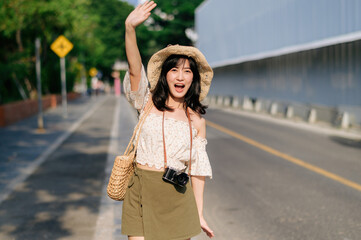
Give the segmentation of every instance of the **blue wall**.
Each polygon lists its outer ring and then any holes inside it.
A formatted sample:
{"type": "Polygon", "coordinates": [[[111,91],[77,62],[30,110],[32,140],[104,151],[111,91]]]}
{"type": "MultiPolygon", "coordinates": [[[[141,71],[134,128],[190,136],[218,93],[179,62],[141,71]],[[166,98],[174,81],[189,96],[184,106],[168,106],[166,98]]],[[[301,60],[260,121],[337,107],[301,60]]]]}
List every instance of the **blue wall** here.
{"type": "Polygon", "coordinates": [[[234,95],[264,98],[297,102],[322,104],[329,106],[361,106],[361,0],[207,0],[196,10],[196,28],[198,35],[197,47],[203,52],[210,64],[214,67],[215,75],[210,94],[234,95]],[[269,55],[265,54],[273,51],[281,54],[269,55]],[[282,53],[282,49],[292,49],[295,50],[282,53]],[[255,59],[249,56],[264,56],[255,59]],[[329,42],[331,38],[339,41],[329,42]],[[244,59],[238,62],[233,59],[244,59]],[[298,46],[314,46],[308,48],[298,46]]]}
{"type": "Polygon", "coordinates": [[[354,33],[358,33],[361,37],[361,0],[226,0],[208,0],[196,10],[196,30],[199,37],[197,42],[197,46],[206,56],[211,65],[217,65],[227,60],[280,49],[287,47],[301,45],[354,33]]]}
{"type": "Polygon", "coordinates": [[[210,94],[217,95],[234,95],[265,98],[267,99],[293,101],[305,103],[314,103],[332,106],[346,105],[349,106],[361,106],[361,40],[356,42],[348,43],[297,53],[224,67],[214,69],[215,74],[210,90],[210,94]]]}

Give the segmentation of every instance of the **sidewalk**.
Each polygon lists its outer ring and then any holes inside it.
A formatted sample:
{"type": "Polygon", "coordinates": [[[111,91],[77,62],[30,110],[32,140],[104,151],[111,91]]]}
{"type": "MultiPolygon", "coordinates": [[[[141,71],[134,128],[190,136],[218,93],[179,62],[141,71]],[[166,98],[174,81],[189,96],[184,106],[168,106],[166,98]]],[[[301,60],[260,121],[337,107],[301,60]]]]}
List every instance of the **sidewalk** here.
{"type": "Polygon", "coordinates": [[[37,117],[36,115],[14,124],[0,129],[0,203],[4,201],[12,191],[15,186],[25,180],[68,136],[106,100],[108,96],[100,96],[96,97],[83,97],[68,103],[68,118],[62,118],[62,106],[44,112],[44,123],[45,133],[37,133],[37,117]]]}
{"type": "Polygon", "coordinates": [[[30,118],[8,127],[0,129],[0,158],[0,204],[2,213],[0,235],[7,239],[14,237],[26,236],[30,239],[37,239],[42,235],[46,240],[61,236],[65,239],[128,239],[120,234],[121,226],[121,214],[122,202],[111,200],[106,193],[106,188],[115,156],[122,153],[127,145],[137,119],[135,111],[128,103],[124,97],[118,98],[111,96],[101,96],[97,98],[83,98],[68,104],[68,118],[63,120],[61,107],[45,112],[44,118],[46,133],[41,135],[36,132],[36,116],[30,118]],[[78,171],[81,166],[85,167],[87,162],[92,162],[82,174],[78,171]],[[84,183],[88,183],[88,187],[81,187],[84,183]],[[21,220],[17,221],[17,216],[22,216],[21,220]],[[33,227],[24,229],[24,225],[33,227]],[[27,192],[23,192],[25,185],[27,192]]]}

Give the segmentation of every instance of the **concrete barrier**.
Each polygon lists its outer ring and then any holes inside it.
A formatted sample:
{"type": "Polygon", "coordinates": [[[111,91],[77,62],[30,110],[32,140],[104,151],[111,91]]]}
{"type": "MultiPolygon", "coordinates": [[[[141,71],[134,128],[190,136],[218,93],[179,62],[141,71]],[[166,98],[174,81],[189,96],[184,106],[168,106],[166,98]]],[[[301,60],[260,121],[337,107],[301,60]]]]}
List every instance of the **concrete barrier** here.
{"type": "Polygon", "coordinates": [[[209,101],[211,105],[238,108],[249,111],[262,112],[267,113],[273,116],[284,117],[288,119],[297,119],[311,123],[323,122],[345,129],[352,127],[361,128],[361,107],[352,107],[348,106],[336,107],[338,108],[312,104],[305,104],[292,102],[272,101],[267,99],[255,98],[252,99],[247,96],[240,97],[238,96],[210,96],[209,101]],[[344,110],[351,110],[352,113],[344,110]]]}
{"type": "Polygon", "coordinates": [[[255,103],[255,104],[254,108],[255,112],[260,112],[264,109],[261,108],[263,108],[262,101],[259,99],[257,99],[255,103]]]}
{"type": "Polygon", "coordinates": [[[217,97],[214,95],[209,96],[210,100],[209,101],[209,105],[216,105],[216,101],[217,97]]]}
{"type": "Polygon", "coordinates": [[[278,110],[278,104],[274,102],[271,104],[271,105],[269,113],[274,116],[275,115],[279,112],[277,112],[278,110]]]}
{"type": "Polygon", "coordinates": [[[349,126],[355,128],[360,128],[361,130],[361,106],[347,106],[341,105],[336,107],[339,113],[341,113],[341,120],[344,112],[348,114],[349,126]]]}
{"type": "Polygon", "coordinates": [[[231,97],[227,96],[225,96],[223,100],[223,106],[228,107],[230,107],[231,103],[231,97]]]}
{"type": "Polygon", "coordinates": [[[243,96],[242,108],[245,110],[253,110],[253,105],[251,100],[246,96],[244,98],[243,96]]]}
{"type": "Polygon", "coordinates": [[[308,122],[311,123],[315,123],[317,120],[317,114],[316,110],[312,108],[313,109],[310,109],[308,117],[308,122]]]}
{"type": "Polygon", "coordinates": [[[239,108],[240,104],[239,97],[235,96],[233,96],[232,99],[232,104],[231,104],[233,108],[239,108]]]}
{"type": "Polygon", "coordinates": [[[294,108],[293,107],[289,105],[288,107],[287,105],[286,111],[286,115],[285,113],[286,118],[290,119],[294,117],[294,108]]]}
{"type": "Polygon", "coordinates": [[[303,121],[307,121],[308,119],[309,114],[310,110],[309,106],[304,105],[304,104],[293,103],[288,106],[293,108],[293,117],[294,119],[298,119],[303,121]]]}
{"type": "Polygon", "coordinates": [[[269,113],[271,108],[272,102],[271,100],[263,99],[262,100],[262,101],[264,112],[269,113]]]}
{"type": "Polygon", "coordinates": [[[321,105],[317,105],[311,104],[310,107],[315,110],[317,114],[317,118],[316,121],[321,122],[331,123],[332,125],[336,125],[336,122],[339,115],[340,115],[337,109],[333,107],[325,106],[321,105]]]}
{"type": "Polygon", "coordinates": [[[348,129],[350,126],[350,118],[348,113],[346,112],[345,111],[342,115],[341,124],[340,122],[340,127],[344,129],[348,129]]]}
{"type": "Polygon", "coordinates": [[[221,106],[223,103],[223,96],[217,96],[216,102],[216,106],[217,105],[221,106]]]}

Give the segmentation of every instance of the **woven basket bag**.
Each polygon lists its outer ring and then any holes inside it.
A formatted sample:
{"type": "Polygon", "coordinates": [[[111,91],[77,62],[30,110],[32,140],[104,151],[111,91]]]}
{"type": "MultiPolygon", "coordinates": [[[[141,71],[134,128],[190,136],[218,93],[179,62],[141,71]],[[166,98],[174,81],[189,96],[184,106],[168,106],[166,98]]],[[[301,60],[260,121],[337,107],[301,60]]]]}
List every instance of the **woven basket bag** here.
{"type": "Polygon", "coordinates": [[[125,196],[126,191],[128,187],[128,183],[131,176],[134,171],[135,161],[135,157],[136,149],[138,144],[141,128],[143,124],[153,105],[151,100],[150,103],[145,107],[143,115],[138,122],[133,132],[133,134],[125,151],[123,155],[116,157],[113,166],[112,170],[107,187],[107,193],[110,198],[117,201],[123,201],[125,196]],[[135,145],[133,145],[136,134],[137,136],[135,145]],[[139,131],[138,136],[136,133],[139,131]]]}

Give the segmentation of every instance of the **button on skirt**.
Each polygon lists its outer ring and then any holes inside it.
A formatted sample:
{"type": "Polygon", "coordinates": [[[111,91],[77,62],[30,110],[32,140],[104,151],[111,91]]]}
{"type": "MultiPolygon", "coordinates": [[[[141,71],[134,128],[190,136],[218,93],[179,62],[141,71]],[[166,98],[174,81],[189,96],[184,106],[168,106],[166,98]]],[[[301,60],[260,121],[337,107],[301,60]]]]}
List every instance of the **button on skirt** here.
{"type": "Polygon", "coordinates": [[[146,240],[184,240],[192,237],[198,235],[201,231],[200,223],[197,208],[193,191],[189,181],[186,186],[182,188],[166,182],[162,181],[163,172],[153,171],[136,168],[134,173],[129,182],[128,187],[123,204],[122,215],[122,234],[133,236],[144,236],[146,240]]]}

